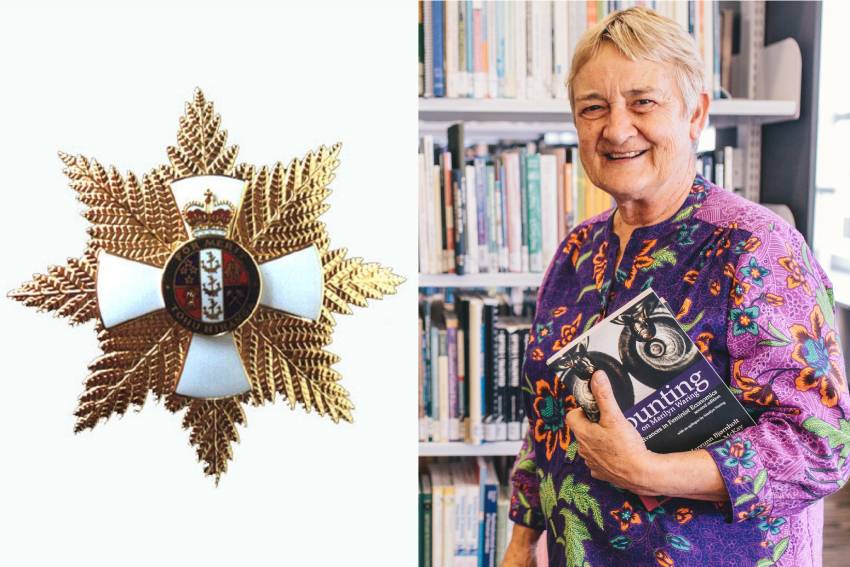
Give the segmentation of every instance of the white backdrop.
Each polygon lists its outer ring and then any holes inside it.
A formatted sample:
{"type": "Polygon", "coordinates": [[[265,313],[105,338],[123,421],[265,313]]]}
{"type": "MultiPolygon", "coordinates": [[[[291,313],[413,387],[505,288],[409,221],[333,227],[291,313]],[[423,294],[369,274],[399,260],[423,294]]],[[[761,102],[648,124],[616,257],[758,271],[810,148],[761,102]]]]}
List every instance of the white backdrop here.
{"type": "Polygon", "coordinates": [[[143,411],[102,422],[92,431],[73,435],[74,411],[88,362],[99,353],[91,325],[76,327],[3,298],[0,302],[2,361],[0,401],[0,565],[404,565],[416,562],[416,269],[416,3],[329,3],[289,2],[274,10],[239,2],[240,9],[209,3],[143,3],[119,10],[106,4],[74,3],[74,8],[36,5],[0,8],[0,183],[4,197],[0,288],[6,293],[36,273],[83,252],[86,225],[55,152],[60,149],[139,173],[166,161],[165,145],[173,144],[183,105],[199,85],[221,115],[231,143],[240,144],[239,161],[268,165],[341,140],[343,146],[326,216],[333,246],[347,246],[351,253],[387,264],[409,279],[398,294],[339,319],[331,350],[343,356],[338,368],[356,406],[354,425],[339,423],[283,405],[249,409],[233,461],[218,488],[202,472],[180,418],[149,400],[143,411]]]}

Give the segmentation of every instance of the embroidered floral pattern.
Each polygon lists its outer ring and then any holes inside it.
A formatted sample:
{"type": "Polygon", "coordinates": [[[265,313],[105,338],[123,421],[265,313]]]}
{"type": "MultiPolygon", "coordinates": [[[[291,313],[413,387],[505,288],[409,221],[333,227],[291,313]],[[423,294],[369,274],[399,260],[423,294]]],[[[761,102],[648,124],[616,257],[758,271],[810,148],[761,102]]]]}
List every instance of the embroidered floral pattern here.
{"type": "Polygon", "coordinates": [[[808,295],[812,294],[811,288],[808,283],[804,275],[801,267],[798,261],[794,258],[791,249],[787,248],[788,256],[778,258],[778,262],[788,273],[786,280],[786,285],[788,289],[794,289],[800,286],[808,295]]]}
{"type": "Polygon", "coordinates": [[[771,272],[766,267],[760,266],[756,258],[751,257],[748,265],[742,267],[739,271],[746,276],[749,277],[751,282],[759,287],[763,287],[764,285],[763,277],[769,275],[771,272]]]}
{"type": "Polygon", "coordinates": [[[733,334],[736,336],[747,333],[757,336],[759,332],[758,326],[755,320],[760,316],[760,310],[758,306],[752,306],[741,309],[736,308],[730,309],[730,319],[733,324],[733,334]]]}
{"type": "Polygon", "coordinates": [[[791,357],[803,366],[795,380],[795,385],[798,390],[805,391],[818,387],[822,403],[829,408],[837,404],[839,395],[838,390],[844,386],[842,371],[838,364],[839,349],[835,332],[830,330],[822,336],[824,318],[819,305],[815,305],[810,314],[810,321],[811,331],[804,326],[799,324],[791,325],[789,331],[795,342],[791,357]]]}
{"type": "Polygon", "coordinates": [[[716,449],[717,453],[726,458],[723,464],[728,467],[736,467],[739,465],[745,468],[751,468],[755,465],[752,460],[756,453],[751,447],[751,442],[748,440],[743,440],[739,437],[732,439],[727,439],[722,446],[716,449]]]}
{"type": "Polygon", "coordinates": [[[592,260],[593,266],[593,280],[597,289],[601,289],[604,278],[606,267],[607,269],[607,260],[608,242],[604,241],[600,246],[592,260]]]}
{"type": "Polygon", "coordinates": [[[534,417],[534,437],[535,441],[544,443],[546,459],[551,460],[556,448],[559,447],[566,452],[570,439],[570,432],[566,422],[566,417],[569,410],[577,407],[574,396],[568,394],[566,387],[562,385],[560,379],[556,377],[551,387],[546,380],[537,380],[536,385],[536,396],[533,403],[534,417]]]}
{"type": "Polygon", "coordinates": [[[566,324],[561,327],[559,339],[555,341],[552,347],[553,352],[559,350],[565,346],[575,338],[579,332],[579,328],[582,321],[583,314],[579,313],[571,323],[566,324]]]}
{"type": "Polygon", "coordinates": [[[640,516],[633,508],[629,501],[625,501],[621,507],[610,512],[614,519],[618,521],[620,529],[625,532],[632,526],[641,524],[641,520],[640,516]]]}

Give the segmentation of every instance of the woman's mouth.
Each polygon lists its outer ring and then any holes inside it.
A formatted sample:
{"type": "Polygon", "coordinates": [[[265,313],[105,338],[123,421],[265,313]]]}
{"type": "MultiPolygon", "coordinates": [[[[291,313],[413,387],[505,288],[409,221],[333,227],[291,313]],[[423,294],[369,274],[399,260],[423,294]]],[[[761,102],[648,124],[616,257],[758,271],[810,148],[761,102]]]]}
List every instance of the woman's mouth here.
{"type": "Polygon", "coordinates": [[[637,158],[643,155],[647,150],[635,150],[637,151],[623,152],[613,152],[602,154],[610,161],[626,161],[637,158]]]}

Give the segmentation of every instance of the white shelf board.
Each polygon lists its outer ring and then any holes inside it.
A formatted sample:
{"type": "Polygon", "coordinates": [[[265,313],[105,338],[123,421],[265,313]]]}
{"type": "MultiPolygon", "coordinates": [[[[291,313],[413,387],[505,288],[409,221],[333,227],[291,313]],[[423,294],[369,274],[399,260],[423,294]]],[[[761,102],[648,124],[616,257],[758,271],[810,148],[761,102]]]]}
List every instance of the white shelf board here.
{"type": "MultiPolygon", "coordinates": [[[[529,124],[521,128],[530,129],[532,123],[541,130],[568,130],[573,117],[567,100],[553,99],[535,101],[515,99],[475,99],[419,98],[419,119],[427,122],[442,121],[519,122],[529,124]]],[[[793,100],[716,99],[711,102],[710,116],[715,118],[715,122],[724,124],[742,121],[753,122],[762,124],[796,119],[798,115],[798,103],[793,100]]]]}
{"type": "Polygon", "coordinates": [[[502,455],[513,456],[517,455],[522,445],[522,441],[505,441],[503,442],[496,442],[484,443],[480,445],[475,445],[459,442],[419,442],[419,456],[500,456],[502,455]]]}
{"type": "Polygon", "coordinates": [[[482,287],[535,287],[540,286],[544,273],[482,273],[465,275],[447,274],[419,274],[419,287],[461,287],[465,288],[482,287]]]}

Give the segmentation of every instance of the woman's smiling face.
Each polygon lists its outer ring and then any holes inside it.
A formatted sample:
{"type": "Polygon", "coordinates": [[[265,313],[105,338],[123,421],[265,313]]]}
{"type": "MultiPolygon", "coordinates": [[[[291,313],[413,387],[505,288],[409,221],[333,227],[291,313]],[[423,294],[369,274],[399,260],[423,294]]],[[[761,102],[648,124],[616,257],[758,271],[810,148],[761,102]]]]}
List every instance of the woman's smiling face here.
{"type": "Polygon", "coordinates": [[[648,198],[657,192],[680,185],[685,177],[693,174],[693,147],[705,123],[708,103],[707,95],[701,94],[694,112],[687,112],[671,65],[642,60],[633,61],[624,56],[613,45],[607,44],[576,73],[574,84],[575,105],[573,109],[582,163],[592,183],[609,193],[618,201],[648,198]]]}

